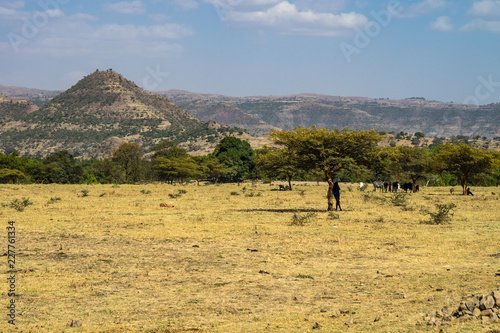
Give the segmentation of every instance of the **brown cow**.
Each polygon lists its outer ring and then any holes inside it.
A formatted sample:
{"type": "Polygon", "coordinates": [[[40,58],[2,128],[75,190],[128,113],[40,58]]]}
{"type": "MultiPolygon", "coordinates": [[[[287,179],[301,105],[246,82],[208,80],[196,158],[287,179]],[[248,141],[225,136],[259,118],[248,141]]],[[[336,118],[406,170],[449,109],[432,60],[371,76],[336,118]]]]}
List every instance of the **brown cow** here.
{"type": "Polygon", "coordinates": [[[454,188],[450,188],[450,195],[454,195],[454,188]]]}

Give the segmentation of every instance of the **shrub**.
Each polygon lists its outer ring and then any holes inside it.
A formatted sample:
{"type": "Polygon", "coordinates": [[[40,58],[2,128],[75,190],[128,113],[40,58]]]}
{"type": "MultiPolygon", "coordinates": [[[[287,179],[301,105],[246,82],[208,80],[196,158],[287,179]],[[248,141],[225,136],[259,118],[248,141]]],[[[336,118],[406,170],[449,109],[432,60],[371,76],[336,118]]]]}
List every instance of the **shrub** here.
{"type": "Polygon", "coordinates": [[[406,193],[400,192],[395,192],[391,198],[391,201],[394,206],[397,206],[401,207],[406,208],[407,204],[407,198],[406,193]]]}
{"type": "Polygon", "coordinates": [[[230,195],[236,196],[241,194],[235,191],[231,191],[233,192],[230,192],[230,195]]]}
{"type": "Polygon", "coordinates": [[[307,223],[309,223],[312,219],[316,217],[317,214],[313,212],[310,212],[303,215],[296,213],[292,216],[292,220],[291,225],[302,226],[303,226],[307,223]]]}
{"type": "Polygon", "coordinates": [[[145,189],[141,190],[141,193],[144,194],[151,194],[151,191],[149,190],[143,190],[145,189]]]}
{"type": "Polygon", "coordinates": [[[52,204],[58,201],[61,201],[61,198],[59,197],[51,197],[49,201],[48,200],[47,204],[52,204]]]}
{"type": "Polygon", "coordinates": [[[24,209],[30,205],[33,205],[33,201],[32,203],[29,198],[24,198],[24,196],[21,200],[19,199],[14,199],[9,205],[9,207],[14,209],[20,212],[24,211],[24,209]]]}
{"type": "Polygon", "coordinates": [[[340,215],[338,213],[330,212],[329,211],[328,217],[333,220],[338,219],[340,219],[340,215]]]}
{"type": "Polygon", "coordinates": [[[436,212],[430,212],[426,210],[422,210],[422,213],[425,214],[430,215],[431,219],[424,223],[436,225],[437,224],[445,224],[449,222],[452,218],[454,214],[454,210],[457,206],[453,203],[449,203],[451,204],[437,204],[435,205],[437,210],[436,212]]]}
{"type": "Polygon", "coordinates": [[[89,190],[87,189],[83,189],[81,190],[82,196],[83,197],[84,197],[88,196],[89,190]]]}

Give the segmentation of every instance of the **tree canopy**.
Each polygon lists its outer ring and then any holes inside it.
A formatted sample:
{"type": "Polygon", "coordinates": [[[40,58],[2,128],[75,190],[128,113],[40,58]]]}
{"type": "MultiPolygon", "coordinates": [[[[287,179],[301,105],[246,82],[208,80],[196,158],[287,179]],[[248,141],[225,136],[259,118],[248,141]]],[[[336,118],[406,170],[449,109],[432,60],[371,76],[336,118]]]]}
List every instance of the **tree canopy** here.
{"type": "Polygon", "coordinates": [[[289,150],[294,152],[297,157],[297,166],[304,170],[318,169],[322,171],[329,185],[327,195],[329,211],[333,210],[333,188],[334,184],[333,179],[334,175],[343,169],[347,169],[353,172],[360,172],[368,167],[374,156],[374,148],[376,143],[383,137],[373,130],[367,131],[361,130],[337,129],[329,130],[325,128],[315,128],[317,127],[303,128],[299,128],[287,131],[280,131],[272,130],[270,134],[270,139],[275,143],[285,147],[289,150]]]}

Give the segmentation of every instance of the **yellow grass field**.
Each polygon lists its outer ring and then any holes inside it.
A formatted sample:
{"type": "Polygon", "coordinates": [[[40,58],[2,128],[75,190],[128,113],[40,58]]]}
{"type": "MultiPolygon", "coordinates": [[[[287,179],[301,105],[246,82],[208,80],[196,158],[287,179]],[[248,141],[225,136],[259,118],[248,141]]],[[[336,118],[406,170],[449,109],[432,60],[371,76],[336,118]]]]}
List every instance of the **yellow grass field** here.
{"type": "Polygon", "coordinates": [[[455,310],[462,300],[489,293],[500,286],[500,188],[472,188],[475,196],[450,196],[449,188],[424,188],[417,194],[408,194],[408,210],[391,204],[392,194],[372,192],[372,185],[365,191],[359,191],[357,184],[341,184],[343,212],[326,212],[326,183],[297,183],[293,191],[270,191],[278,185],[245,183],[221,185],[194,184],[184,185],[151,184],[145,185],[0,185],[0,225],[2,272],[0,332],[348,332],[485,332],[500,328],[500,323],[454,320],[442,326],[430,326],[424,318],[425,314],[433,315],[444,307],[455,310]],[[16,326],[9,324],[8,243],[8,221],[15,222],[15,251],[16,326]],[[423,224],[431,217],[420,212],[423,208],[434,212],[436,203],[457,205],[452,222],[444,225],[423,224]],[[21,213],[8,206],[12,201],[25,197],[34,203],[21,213]],[[299,217],[314,215],[303,225],[291,225],[294,214],[299,217]],[[160,207],[162,202],[176,207],[160,207]]]}

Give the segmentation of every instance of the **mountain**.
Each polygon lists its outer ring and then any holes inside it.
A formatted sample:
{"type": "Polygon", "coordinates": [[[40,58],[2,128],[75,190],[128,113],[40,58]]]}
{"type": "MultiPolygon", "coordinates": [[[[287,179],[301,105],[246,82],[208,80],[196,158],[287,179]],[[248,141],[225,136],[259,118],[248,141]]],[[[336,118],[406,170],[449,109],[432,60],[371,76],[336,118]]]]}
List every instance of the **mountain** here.
{"type": "MultiPolygon", "coordinates": [[[[2,121],[0,128],[0,150],[17,150],[22,154],[42,156],[55,151],[68,150],[76,156],[84,158],[101,158],[109,155],[121,142],[130,141],[139,143],[147,154],[153,146],[164,140],[173,140],[193,154],[203,154],[212,151],[218,141],[227,135],[248,136],[244,131],[220,125],[214,122],[202,122],[164,97],[144,90],[112,70],[95,72],[85,77],[69,89],[52,98],[49,103],[38,109],[26,111],[17,111],[12,108],[0,114],[2,121]]],[[[12,103],[28,103],[17,101],[12,103]]]]}
{"type": "Polygon", "coordinates": [[[158,92],[198,118],[205,121],[212,120],[223,124],[245,128],[250,133],[256,135],[268,132],[269,128],[290,129],[300,126],[305,127],[313,126],[331,128],[351,128],[414,133],[423,132],[428,137],[448,137],[460,135],[486,137],[491,138],[500,136],[500,103],[480,106],[432,101],[421,98],[412,98],[397,100],[303,94],[284,96],[257,96],[236,98],[217,95],[196,94],[177,90],[158,92]]]}
{"type": "Polygon", "coordinates": [[[6,86],[0,85],[0,94],[4,94],[13,100],[27,100],[40,107],[49,102],[54,96],[58,95],[62,91],[52,90],[46,90],[29,88],[12,86],[6,86]]]}
{"type": "Polygon", "coordinates": [[[0,93],[0,124],[8,122],[17,121],[21,120],[29,114],[37,110],[39,108],[34,104],[24,100],[13,100],[0,93]]]}

